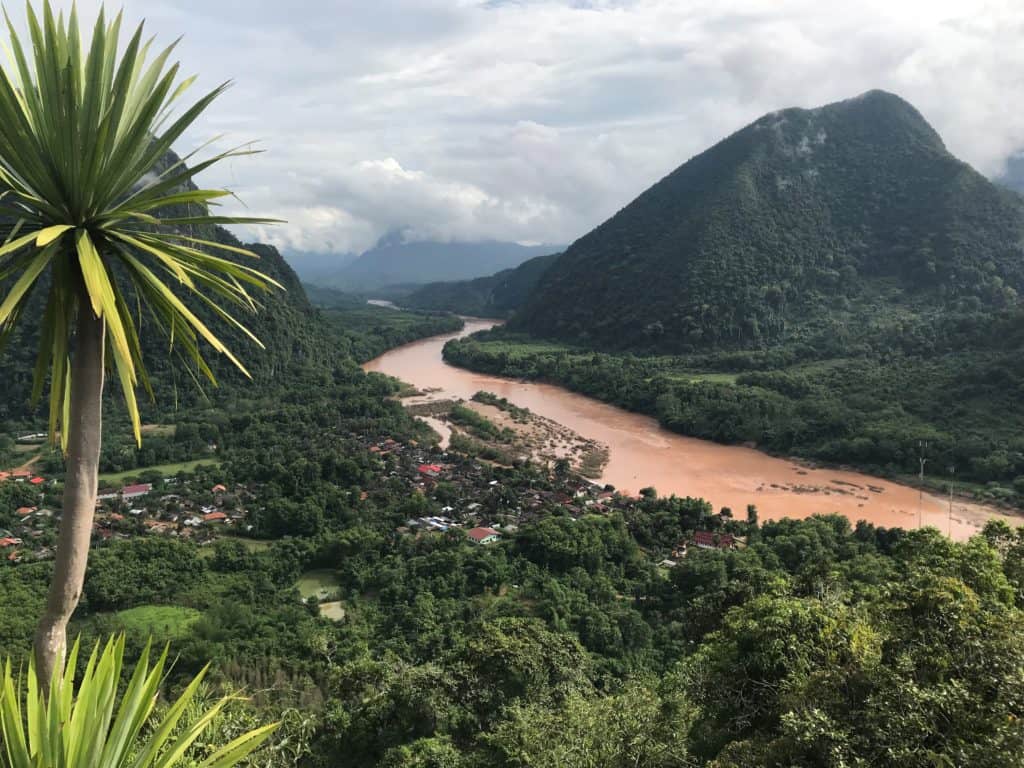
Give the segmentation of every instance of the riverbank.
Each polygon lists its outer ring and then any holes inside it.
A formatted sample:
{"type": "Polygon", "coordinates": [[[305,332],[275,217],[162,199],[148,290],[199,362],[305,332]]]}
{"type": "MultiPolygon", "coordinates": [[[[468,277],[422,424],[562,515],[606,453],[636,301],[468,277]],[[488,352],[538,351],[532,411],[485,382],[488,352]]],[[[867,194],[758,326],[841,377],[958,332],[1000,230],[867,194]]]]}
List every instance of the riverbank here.
{"type": "Polygon", "coordinates": [[[489,393],[477,393],[471,400],[452,400],[433,392],[414,391],[409,397],[398,397],[408,411],[429,425],[439,436],[439,446],[445,449],[450,448],[506,466],[528,460],[552,470],[559,462],[565,462],[566,469],[589,479],[600,479],[608,459],[608,447],[596,441],[586,439],[568,427],[524,409],[511,410],[479,400],[489,393]]]}
{"type": "Polygon", "coordinates": [[[935,379],[950,375],[949,364],[940,359],[909,358],[894,352],[886,361],[862,352],[857,357],[799,362],[786,349],[701,355],[648,357],[602,353],[497,330],[447,344],[443,352],[448,362],[480,373],[552,384],[654,418],[669,431],[718,443],[746,445],[784,459],[794,455],[826,467],[846,466],[916,487],[920,437],[927,436],[927,489],[946,495],[951,466],[963,498],[1016,512],[1024,508],[1024,445],[1014,425],[1022,409],[1003,401],[1007,395],[976,387],[972,382],[949,381],[941,397],[949,400],[953,391],[959,394],[944,408],[936,407],[935,379]]]}
{"type": "Polygon", "coordinates": [[[979,531],[987,519],[1000,518],[1015,526],[1023,520],[991,506],[959,503],[950,514],[947,500],[886,479],[847,470],[812,468],[747,447],[720,444],[676,434],[661,427],[655,419],[619,408],[550,384],[512,379],[455,368],[441,357],[445,343],[494,326],[495,321],[468,319],[460,332],[441,335],[396,348],[365,364],[364,369],[388,374],[413,384],[421,391],[432,390],[437,398],[470,400],[477,391],[491,392],[515,405],[564,426],[584,438],[608,446],[609,459],[599,479],[627,493],[637,493],[642,487],[655,487],[660,493],[707,498],[717,510],[725,506],[741,514],[750,503],[758,508],[761,519],[802,518],[821,513],[841,513],[853,522],[863,519],[880,526],[909,528],[929,524],[961,540],[979,531]]]}

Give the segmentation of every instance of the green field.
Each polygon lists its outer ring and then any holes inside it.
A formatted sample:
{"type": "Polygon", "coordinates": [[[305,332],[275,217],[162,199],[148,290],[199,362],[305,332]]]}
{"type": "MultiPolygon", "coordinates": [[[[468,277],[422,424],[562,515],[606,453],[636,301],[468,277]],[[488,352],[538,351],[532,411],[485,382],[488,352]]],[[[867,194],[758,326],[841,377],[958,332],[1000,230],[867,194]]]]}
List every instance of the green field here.
{"type": "Polygon", "coordinates": [[[314,598],[319,602],[326,600],[339,588],[340,584],[334,572],[330,570],[313,570],[305,573],[296,583],[296,587],[304,599],[314,598]]]}
{"type": "Polygon", "coordinates": [[[319,607],[321,616],[332,621],[338,622],[344,620],[346,616],[346,612],[341,602],[322,603],[319,607]]]}
{"type": "Polygon", "coordinates": [[[679,381],[692,382],[699,381],[722,384],[735,384],[738,374],[732,373],[703,373],[681,372],[677,373],[669,374],[667,378],[679,381]]]}
{"type": "Polygon", "coordinates": [[[184,636],[201,615],[199,611],[192,608],[177,606],[145,605],[115,613],[113,619],[118,628],[127,634],[140,637],[151,637],[160,642],[177,639],[184,636]]]}
{"type": "Polygon", "coordinates": [[[198,460],[141,467],[117,473],[104,473],[100,475],[100,481],[108,483],[115,482],[121,482],[127,479],[140,477],[141,473],[155,471],[169,477],[181,472],[194,472],[200,466],[215,468],[220,466],[220,461],[209,459],[198,460]]]}

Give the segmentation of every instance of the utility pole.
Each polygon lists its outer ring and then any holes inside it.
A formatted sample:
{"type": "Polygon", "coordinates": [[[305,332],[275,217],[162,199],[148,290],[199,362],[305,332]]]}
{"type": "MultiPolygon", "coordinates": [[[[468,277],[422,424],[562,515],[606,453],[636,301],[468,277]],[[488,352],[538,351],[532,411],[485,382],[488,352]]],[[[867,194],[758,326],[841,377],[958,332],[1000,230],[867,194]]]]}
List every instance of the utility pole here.
{"type": "Polygon", "coordinates": [[[949,470],[950,474],[949,495],[948,527],[947,534],[951,539],[952,514],[953,510],[954,485],[955,483],[955,466],[950,465],[949,470]]]}
{"type": "Polygon", "coordinates": [[[919,528],[923,527],[923,501],[924,479],[925,466],[927,462],[927,458],[925,456],[925,452],[928,447],[928,442],[923,440],[919,442],[919,463],[920,467],[919,482],[919,528]]]}

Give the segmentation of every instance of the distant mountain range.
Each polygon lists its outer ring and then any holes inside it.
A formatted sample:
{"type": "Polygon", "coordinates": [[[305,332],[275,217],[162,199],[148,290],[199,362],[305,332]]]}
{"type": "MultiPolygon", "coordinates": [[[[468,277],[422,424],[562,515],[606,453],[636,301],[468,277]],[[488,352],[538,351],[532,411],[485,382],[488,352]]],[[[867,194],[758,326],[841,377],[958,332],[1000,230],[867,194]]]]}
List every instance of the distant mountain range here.
{"type": "Polygon", "coordinates": [[[307,251],[288,250],[282,254],[304,283],[315,282],[335,276],[338,272],[358,258],[358,254],[350,253],[338,253],[332,252],[322,253],[307,251]]]}
{"type": "Polygon", "coordinates": [[[468,243],[464,242],[447,243],[423,241],[404,242],[400,233],[391,233],[380,240],[375,247],[356,257],[342,255],[324,256],[296,253],[291,258],[292,264],[305,282],[352,292],[372,292],[398,285],[410,286],[442,281],[466,280],[489,275],[502,270],[516,267],[531,258],[555,252],[565,247],[554,245],[526,246],[515,243],[493,241],[468,243]]]}
{"type": "Polygon", "coordinates": [[[533,258],[512,269],[504,270],[493,275],[466,281],[430,283],[399,299],[402,306],[415,309],[452,312],[472,316],[502,318],[507,317],[526,301],[542,277],[555,261],[559,254],[551,254],[533,258]]]}
{"type": "Polygon", "coordinates": [[[678,168],[600,226],[571,245],[547,270],[509,328],[604,348],[681,353],[718,348],[752,348],[790,341],[809,325],[843,334],[869,328],[882,311],[913,315],[1014,305],[1024,285],[1024,198],[995,185],[947,151],[941,139],[916,109],[896,95],[874,90],[856,98],[815,109],[789,109],[766,115],[678,168]]]}
{"type": "Polygon", "coordinates": [[[1010,157],[1007,162],[1006,171],[993,179],[994,182],[1019,193],[1024,194],[1024,152],[1018,152],[1010,157]]]}

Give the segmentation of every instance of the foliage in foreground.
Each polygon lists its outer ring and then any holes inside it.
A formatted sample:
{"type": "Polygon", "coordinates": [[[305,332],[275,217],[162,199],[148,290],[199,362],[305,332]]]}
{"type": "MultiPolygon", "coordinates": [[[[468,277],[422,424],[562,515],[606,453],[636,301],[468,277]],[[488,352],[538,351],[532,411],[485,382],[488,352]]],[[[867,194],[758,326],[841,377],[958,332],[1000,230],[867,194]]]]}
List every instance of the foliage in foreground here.
{"type": "MultiPolygon", "coordinates": [[[[42,692],[33,663],[29,666],[24,692],[9,659],[5,665],[0,703],[0,720],[4,748],[0,756],[5,768],[118,768],[129,765],[135,768],[168,768],[179,764],[230,701],[226,696],[193,720],[179,727],[206,674],[205,668],[185,688],[183,692],[157,719],[153,717],[167,660],[166,648],[151,666],[149,645],[144,650],[119,701],[118,694],[125,654],[125,636],[110,638],[102,649],[97,642],[77,686],[75,676],[79,645],[73,647],[63,677],[55,676],[48,696],[42,692]]],[[[278,726],[271,724],[242,734],[201,761],[196,768],[227,768],[236,765],[261,746],[278,726]]]]}
{"type": "Polygon", "coordinates": [[[242,223],[242,219],[210,215],[208,206],[231,193],[221,189],[197,189],[191,182],[197,174],[225,159],[253,153],[242,149],[229,150],[190,167],[182,160],[161,171],[160,164],[174,144],[228,85],[222,83],[172,119],[172,110],[196,78],[178,79],[179,64],[167,65],[175,43],[147,62],[150,48],[140,24],[119,56],[120,15],[108,24],[101,7],[90,41],[84,39],[76,11],[55,18],[48,0],[44,0],[41,21],[30,3],[26,8],[32,44],[28,55],[14,27],[9,24],[12,65],[0,70],[0,180],[8,190],[0,204],[0,213],[16,223],[0,251],[0,279],[13,281],[0,308],[0,340],[11,333],[34,290],[46,290],[48,296],[41,326],[34,396],[38,398],[50,371],[50,435],[68,440],[70,402],[73,392],[72,338],[85,328],[78,315],[104,321],[100,340],[118,376],[138,442],[142,442],[135,390],[139,385],[151,392],[139,340],[144,307],[179,354],[201,375],[215,381],[200,346],[203,341],[245,372],[241,362],[175,292],[175,288],[207,306],[224,322],[260,342],[221,305],[254,312],[258,305],[248,290],[282,286],[256,269],[224,258],[225,253],[257,259],[256,253],[202,237],[204,229],[220,223],[242,223]]]}

